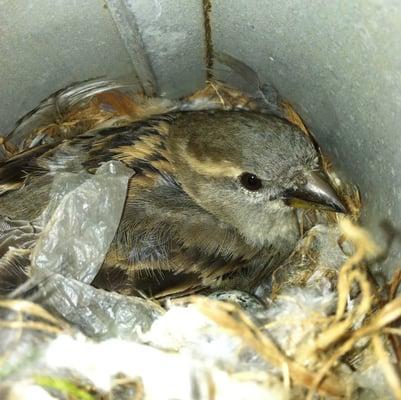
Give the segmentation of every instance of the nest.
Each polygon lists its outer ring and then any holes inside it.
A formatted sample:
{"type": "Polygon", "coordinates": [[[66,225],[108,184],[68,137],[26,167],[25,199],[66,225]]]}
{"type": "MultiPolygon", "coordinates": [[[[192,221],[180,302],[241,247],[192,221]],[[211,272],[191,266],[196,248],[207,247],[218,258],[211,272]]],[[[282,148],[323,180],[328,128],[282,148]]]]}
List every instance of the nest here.
{"type": "MultiPolygon", "coordinates": [[[[351,210],[351,219],[329,213],[322,215],[312,211],[301,215],[303,236],[290,258],[273,274],[269,296],[261,299],[240,292],[220,293],[207,297],[196,296],[172,301],[162,306],[148,299],[130,298],[96,289],[82,282],[73,282],[60,275],[55,276],[50,286],[43,285],[41,296],[30,301],[18,299],[18,293],[0,301],[0,398],[11,399],[126,399],[159,398],[229,399],[361,398],[401,398],[400,362],[401,350],[399,321],[401,317],[401,298],[396,296],[401,280],[401,273],[397,271],[387,285],[378,286],[368,267],[382,254],[367,232],[356,224],[361,208],[359,193],[354,186],[341,183],[326,158],[321,155],[328,174],[351,210]]],[[[106,126],[116,126],[158,114],[179,110],[213,109],[271,111],[265,95],[258,86],[255,95],[249,95],[218,81],[210,81],[203,89],[184,99],[174,100],[149,98],[126,84],[111,86],[104,81],[86,94],[75,86],[76,97],[60,92],[46,100],[37,111],[23,119],[10,138],[0,140],[5,157],[38,143],[45,143],[57,137],[70,137],[80,132],[106,126]]],[[[287,102],[279,100],[275,111],[300,127],[305,134],[310,135],[299,116],[287,102]]]]}

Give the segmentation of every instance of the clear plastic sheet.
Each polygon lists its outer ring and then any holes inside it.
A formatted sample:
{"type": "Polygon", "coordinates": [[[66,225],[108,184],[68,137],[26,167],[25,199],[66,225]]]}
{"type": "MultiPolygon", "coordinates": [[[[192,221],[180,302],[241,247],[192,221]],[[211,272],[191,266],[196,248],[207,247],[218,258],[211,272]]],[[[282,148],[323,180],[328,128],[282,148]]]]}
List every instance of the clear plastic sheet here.
{"type": "Polygon", "coordinates": [[[98,169],[96,175],[63,173],[58,174],[52,189],[52,200],[41,217],[41,221],[44,226],[43,230],[32,254],[32,275],[39,274],[59,273],[66,277],[75,279],[82,282],[91,283],[99,270],[106,253],[118,227],[125,201],[128,180],[134,172],[118,162],[112,161],[105,164],[98,169]]]}
{"type": "Polygon", "coordinates": [[[37,301],[78,328],[92,338],[101,339],[109,337],[136,338],[140,332],[147,330],[155,317],[160,315],[162,309],[150,301],[139,298],[132,298],[96,289],[90,285],[100,268],[106,253],[118,227],[126,196],[128,181],[133,172],[120,163],[114,161],[102,165],[95,175],[84,173],[61,173],[56,176],[52,188],[49,205],[35,223],[44,227],[32,252],[32,282],[40,282],[39,292],[35,294],[37,301]]]}
{"type": "Polygon", "coordinates": [[[149,329],[156,318],[163,314],[163,309],[152,301],[136,297],[129,297],[95,288],[85,283],[57,274],[51,277],[41,288],[40,292],[41,296],[40,303],[48,309],[53,310],[88,336],[97,340],[101,340],[114,337],[133,340],[138,338],[149,329]]]}

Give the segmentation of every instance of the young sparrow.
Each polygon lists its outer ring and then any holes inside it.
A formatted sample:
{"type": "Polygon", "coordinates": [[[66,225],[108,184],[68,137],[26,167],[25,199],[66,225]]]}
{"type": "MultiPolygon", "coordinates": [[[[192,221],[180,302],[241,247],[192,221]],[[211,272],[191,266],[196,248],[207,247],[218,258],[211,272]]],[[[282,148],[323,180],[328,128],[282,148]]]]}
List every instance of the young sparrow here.
{"type": "Polygon", "coordinates": [[[217,289],[253,290],[291,253],[300,235],[295,207],[318,207],[337,212],[346,212],[345,206],[325,177],[316,147],[312,141],[300,128],[277,116],[248,111],[199,111],[175,112],[138,121],[87,131],[70,138],[62,138],[32,147],[11,157],[0,166],[0,215],[14,219],[30,221],[39,215],[47,204],[52,177],[60,171],[74,171],[85,170],[93,174],[101,164],[110,160],[119,160],[135,171],[129,183],[125,207],[118,230],[93,285],[126,294],[144,293],[152,297],[176,296],[217,289]]]}

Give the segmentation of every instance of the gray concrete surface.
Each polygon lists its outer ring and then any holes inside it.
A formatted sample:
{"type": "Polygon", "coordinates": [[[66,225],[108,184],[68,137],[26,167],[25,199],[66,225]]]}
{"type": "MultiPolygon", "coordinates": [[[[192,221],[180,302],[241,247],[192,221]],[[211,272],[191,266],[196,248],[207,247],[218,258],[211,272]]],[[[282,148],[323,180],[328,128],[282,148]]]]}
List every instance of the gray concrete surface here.
{"type": "MultiPolygon", "coordinates": [[[[212,0],[211,24],[214,48],[242,59],[258,72],[262,81],[270,81],[294,105],[335,163],[345,175],[360,186],[365,207],[364,220],[372,228],[385,218],[396,226],[401,227],[401,2],[391,0],[317,1],[295,0],[212,0]]],[[[139,78],[145,88],[153,87],[160,93],[172,96],[184,95],[200,86],[205,78],[204,47],[204,33],[201,0],[52,0],[27,0],[23,2],[0,0],[0,131],[7,132],[17,119],[53,91],[71,82],[98,76],[139,78]]],[[[390,265],[401,252],[395,249],[390,265]]]]}

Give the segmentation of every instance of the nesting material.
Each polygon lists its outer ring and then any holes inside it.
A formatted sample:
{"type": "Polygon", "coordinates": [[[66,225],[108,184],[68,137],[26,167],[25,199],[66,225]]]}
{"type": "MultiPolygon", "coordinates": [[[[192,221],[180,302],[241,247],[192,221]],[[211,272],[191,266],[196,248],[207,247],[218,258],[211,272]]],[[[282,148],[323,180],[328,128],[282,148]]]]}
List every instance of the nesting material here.
{"type": "MultiPolygon", "coordinates": [[[[137,330],[135,337],[123,338],[127,330],[109,330],[98,343],[78,332],[76,327],[61,321],[37,305],[19,300],[5,300],[0,303],[3,313],[2,340],[8,332],[10,344],[3,348],[2,369],[3,390],[19,394],[26,379],[61,399],[60,392],[69,393],[72,398],[96,398],[101,395],[110,396],[117,390],[121,399],[133,393],[141,398],[211,398],[224,399],[261,398],[284,399],[312,397],[315,392],[324,397],[373,398],[393,398],[392,389],[397,396],[399,382],[395,370],[395,358],[387,335],[399,335],[400,331],[390,325],[401,316],[401,305],[399,297],[381,305],[363,269],[355,265],[353,269],[349,268],[368,241],[361,229],[345,223],[343,232],[336,227],[319,226],[312,230],[314,241],[305,238],[304,242],[325,254],[332,254],[332,239],[326,241],[327,236],[353,238],[356,251],[351,257],[346,257],[338,247],[338,260],[346,259],[339,272],[345,283],[340,287],[335,274],[327,274],[327,269],[338,271],[333,264],[333,258],[322,257],[312,273],[307,269],[308,277],[298,286],[294,284],[277,289],[274,300],[265,299],[267,304],[263,306],[258,300],[236,293],[231,294],[231,302],[199,297],[185,299],[169,304],[166,312],[159,311],[147,329],[137,330]],[[355,279],[360,283],[353,294],[352,283],[355,279]],[[86,393],[89,397],[74,395],[76,391],[86,393]],[[342,309],[343,294],[346,298],[346,307],[342,309]]],[[[148,319],[147,313],[137,308],[135,312],[139,327],[141,318],[148,319]]],[[[307,249],[300,246],[292,260],[301,260],[307,249]]],[[[81,284],[98,293],[98,299],[102,299],[104,292],[81,284]]],[[[90,326],[93,322],[89,317],[86,323],[90,326]]],[[[28,391],[37,390],[29,386],[28,391]]]]}
{"type": "MultiPolygon", "coordinates": [[[[27,284],[0,302],[0,397],[6,399],[247,399],[350,398],[354,399],[401,398],[400,363],[401,359],[400,330],[395,323],[401,318],[401,298],[396,296],[401,274],[396,274],[388,288],[378,288],[366,265],[380,252],[366,232],[349,219],[309,212],[300,216],[303,237],[289,259],[256,292],[259,297],[235,291],[216,293],[208,297],[191,297],[168,302],[162,306],[147,299],[126,297],[90,286],[117,226],[129,177],[132,172],[117,163],[101,166],[96,176],[73,174],[60,177],[62,184],[54,183],[52,201],[37,223],[38,230],[20,247],[32,253],[36,272],[27,284]],[[93,205],[93,218],[83,225],[73,216],[89,204],[93,205]],[[99,212],[106,207],[116,212],[112,216],[99,212]],[[78,243],[73,237],[82,230],[86,231],[78,243]],[[28,293],[30,301],[17,299],[23,293],[28,293]],[[71,268],[60,268],[67,263],[71,268]]],[[[287,102],[279,100],[272,106],[271,93],[266,93],[251,70],[244,70],[241,65],[223,55],[222,60],[257,85],[257,96],[251,96],[220,82],[209,82],[204,89],[184,99],[174,100],[147,98],[130,86],[109,81],[94,81],[58,92],[41,104],[37,110],[23,119],[10,138],[1,142],[5,155],[60,138],[70,137],[84,130],[116,125],[171,111],[207,109],[243,109],[277,113],[301,127],[305,134],[309,134],[300,118],[287,102]]],[[[352,185],[345,185],[329,170],[333,183],[343,195],[356,221],[360,210],[359,194],[352,185]]],[[[5,220],[0,226],[2,235],[8,234],[10,228],[5,220]]]]}

